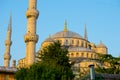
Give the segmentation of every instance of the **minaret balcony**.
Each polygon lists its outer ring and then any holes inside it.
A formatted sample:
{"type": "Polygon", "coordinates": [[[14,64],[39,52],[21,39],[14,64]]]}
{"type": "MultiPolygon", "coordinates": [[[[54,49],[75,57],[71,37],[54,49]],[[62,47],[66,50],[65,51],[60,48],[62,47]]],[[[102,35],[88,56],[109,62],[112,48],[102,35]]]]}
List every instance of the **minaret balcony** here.
{"type": "Polygon", "coordinates": [[[36,42],[38,41],[38,35],[34,34],[29,34],[31,33],[27,34],[24,36],[24,37],[25,42],[31,42],[29,41],[36,42]]]}
{"type": "Polygon", "coordinates": [[[11,55],[9,53],[5,53],[4,55],[4,59],[6,59],[10,60],[11,59],[11,55]]]}
{"type": "Polygon", "coordinates": [[[11,45],[12,43],[12,41],[8,40],[6,40],[5,43],[6,47],[7,45],[11,45]]]}
{"type": "Polygon", "coordinates": [[[38,10],[34,9],[28,9],[26,12],[26,16],[27,18],[31,17],[35,17],[37,19],[39,14],[38,10]]]}

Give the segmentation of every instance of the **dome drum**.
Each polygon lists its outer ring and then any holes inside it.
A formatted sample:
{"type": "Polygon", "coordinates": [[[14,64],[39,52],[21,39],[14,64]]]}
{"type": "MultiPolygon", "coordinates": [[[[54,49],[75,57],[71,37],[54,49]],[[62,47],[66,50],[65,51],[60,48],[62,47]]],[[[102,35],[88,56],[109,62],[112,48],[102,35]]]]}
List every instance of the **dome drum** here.
{"type": "Polygon", "coordinates": [[[83,40],[82,36],[81,36],[78,34],[74,32],[70,31],[62,31],[57,33],[54,35],[50,37],[55,38],[82,38],[83,40]]]}

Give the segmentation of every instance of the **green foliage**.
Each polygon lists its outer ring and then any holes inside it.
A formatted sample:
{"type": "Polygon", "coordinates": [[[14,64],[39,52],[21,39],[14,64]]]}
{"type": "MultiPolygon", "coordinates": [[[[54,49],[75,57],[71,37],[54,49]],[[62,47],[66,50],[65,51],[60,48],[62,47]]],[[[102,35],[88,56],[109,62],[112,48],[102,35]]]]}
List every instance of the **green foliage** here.
{"type": "Polygon", "coordinates": [[[68,52],[66,48],[62,48],[59,42],[56,42],[42,49],[41,53],[39,53],[38,58],[37,60],[39,61],[28,68],[23,68],[17,71],[15,78],[16,76],[16,80],[72,80],[74,76],[72,71],[71,68],[72,65],[69,62],[69,57],[67,56],[68,52]],[[22,79],[21,77],[22,75],[22,79]]]}
{"type": "Polygon", "coordinates": [[[113,55],[108,54],[106,55],[102,54],[98,54],[98,59],[97,60],[100,64],[101,62],[102,68],[100,65],[96,65],[98,66],[95,70],[96,72],[101,73],[115,74],[120,74],[120,58],[116,57],[111,56],[113,55]]]}
{"type": "Polygon", "coordinates": [[[25,68],[21,68],[20,70],[19,68],[15,75],[15,78],[18,80],[27,80],[25,78],[27,73],[27,69],[25,68]]]}

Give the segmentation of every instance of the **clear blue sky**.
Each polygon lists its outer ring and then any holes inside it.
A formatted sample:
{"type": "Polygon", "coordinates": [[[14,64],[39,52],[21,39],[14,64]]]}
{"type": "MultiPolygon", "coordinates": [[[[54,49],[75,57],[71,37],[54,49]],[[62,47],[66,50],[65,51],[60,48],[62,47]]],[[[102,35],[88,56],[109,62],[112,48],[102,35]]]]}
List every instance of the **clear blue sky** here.
{"type": "MultiPolygon", "coordinates": [[[[63,27],[65,19],[67,19],[68,27],[69,30],[79,33],[82,37],[84,33],[84,25],[86,22],[87,28],[88,38],[90,42],[94,42],[95,44],[99,44],[99,41],[102,40],[102,41],[108,48],[108,53],[112,54],[114,56],[118,56],[120,53],[120,0],[38,0],[37,6],[40,13],[39,17],[37,21],[37,33],[39,36],[39,40],[36,46],[37,48],[37,52],[40,47],[42,42],[51,34],[52,35],[59,31],[63,30],[63,27]]],[[[5,47],[4,42],[6,38],[7,29],[9,21],[10,16],[10,12],[12,12],[12,41],[13,43],[11,47],[11,51],[12,59],[16,59],[17,60],[24,57],[25,55],[25,51],[24,34],[26,33],[27,21],[25,14],[26,9],[27,11],[28,4],[28,0],[0,0],[0,65],[3,65],[3,56],[5,51],[5,47]]]]}

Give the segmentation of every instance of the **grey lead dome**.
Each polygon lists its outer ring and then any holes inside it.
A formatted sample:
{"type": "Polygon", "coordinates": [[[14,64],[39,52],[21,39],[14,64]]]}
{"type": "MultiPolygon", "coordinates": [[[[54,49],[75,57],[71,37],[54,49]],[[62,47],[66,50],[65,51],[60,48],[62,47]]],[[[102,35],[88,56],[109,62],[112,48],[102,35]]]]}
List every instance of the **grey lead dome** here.
{"type": "Polygon", "coordinates": [[[78,34],[78,33],[70,31],[62,31],[58,32],[52,36],[50,37],[53,38],[81,38],[83,37],[78,34]]]}

